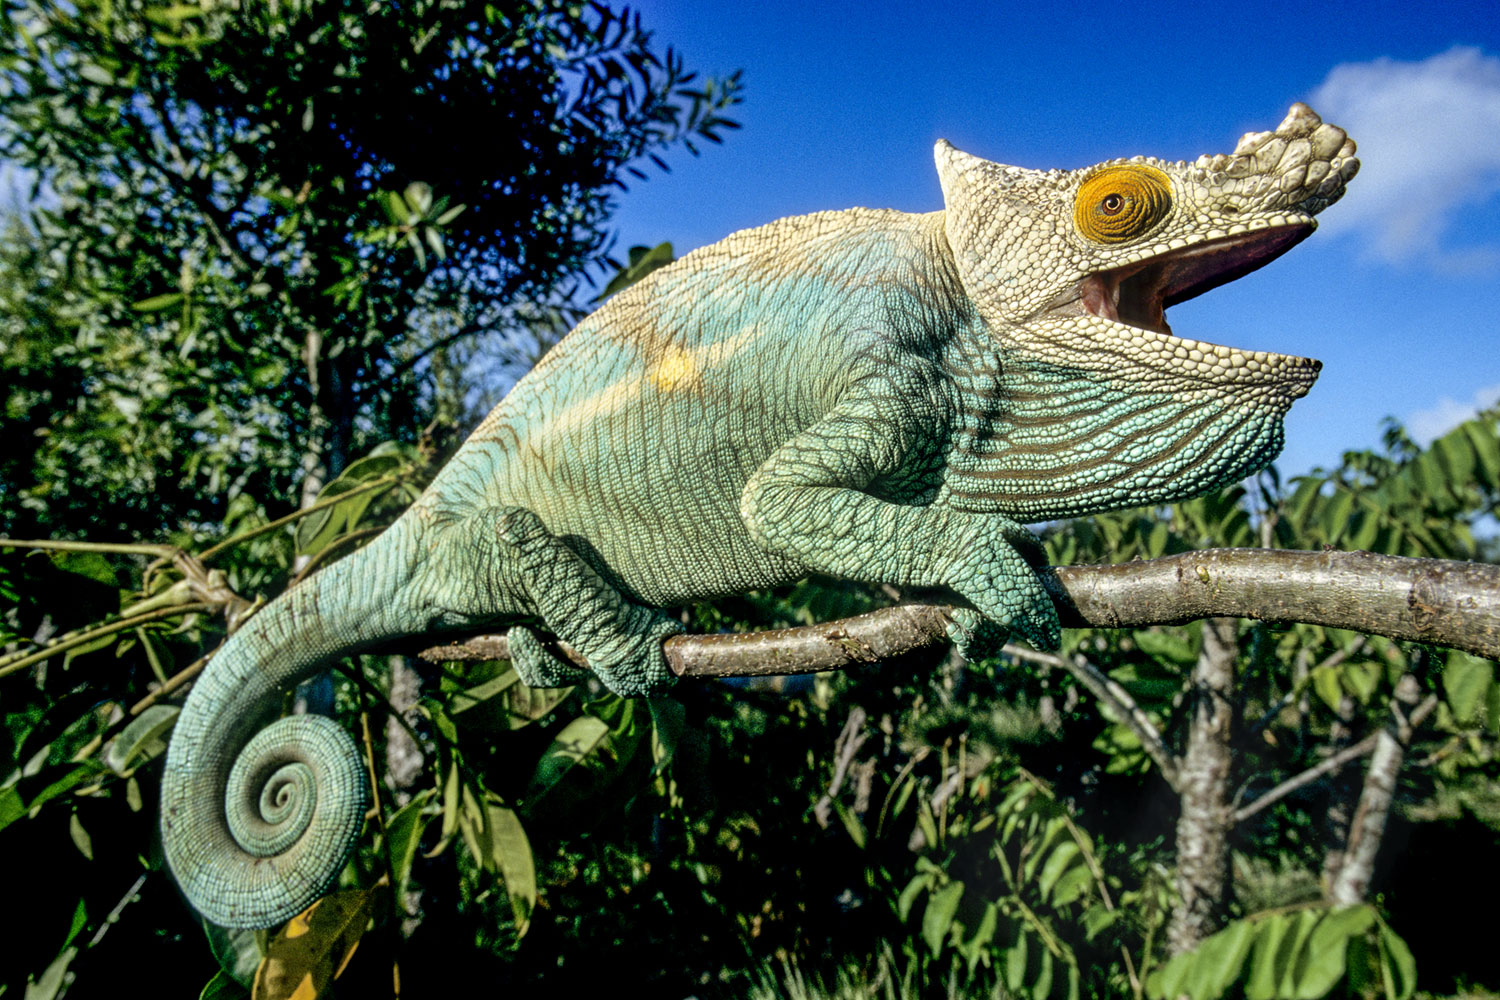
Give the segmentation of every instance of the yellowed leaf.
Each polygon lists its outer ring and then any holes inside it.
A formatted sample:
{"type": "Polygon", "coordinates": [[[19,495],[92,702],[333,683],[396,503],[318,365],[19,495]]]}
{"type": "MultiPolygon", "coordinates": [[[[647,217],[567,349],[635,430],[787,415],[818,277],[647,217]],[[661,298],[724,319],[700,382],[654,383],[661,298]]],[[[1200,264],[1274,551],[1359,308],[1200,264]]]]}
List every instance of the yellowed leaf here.
{"type": "Polygon", "coordinates": [[[290,921],[269,943],[254,980],[252,1000],[316,1000],[345,969],[369,923],[376,889],[341,891],[322,898],[290,921]]]}

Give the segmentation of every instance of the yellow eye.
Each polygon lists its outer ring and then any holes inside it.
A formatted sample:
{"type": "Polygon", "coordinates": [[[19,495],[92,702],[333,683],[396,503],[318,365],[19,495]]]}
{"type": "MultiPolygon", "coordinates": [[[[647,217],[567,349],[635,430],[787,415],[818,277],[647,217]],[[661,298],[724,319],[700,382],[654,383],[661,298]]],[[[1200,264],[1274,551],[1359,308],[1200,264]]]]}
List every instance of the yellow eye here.
{"type": "Polygon", "coordinates": [[[1171,206],[1171,185],[1167,176],[1155,168],[1138,165],[1107,167],[1082,182],[1075,199],[1074,216],[1076,228],[1086,237],[1097,242],[1110,244],[1128,241],[1145,233],[1165,217],[1171,206]]]}

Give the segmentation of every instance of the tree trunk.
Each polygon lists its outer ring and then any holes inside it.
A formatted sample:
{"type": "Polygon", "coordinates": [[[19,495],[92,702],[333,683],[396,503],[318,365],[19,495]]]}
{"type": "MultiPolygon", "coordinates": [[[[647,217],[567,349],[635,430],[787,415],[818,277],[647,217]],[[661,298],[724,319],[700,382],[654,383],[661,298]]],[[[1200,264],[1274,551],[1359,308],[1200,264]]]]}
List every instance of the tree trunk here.
{"type": "Polygon", "coordinates": [[[308,421],[301,465],[303,475],[300,487],[299,509],[305,509],[314,503],[328,477],[324,453],[324,439],[327,420],[322,404],[322,381],[320,375],[322,348],[322,334],[315,327],[305,332],[303,361],[308,387],[308,421]]]}
{"type": "Polygon", "coordinates": [[[1408,672],[1398,681],[1390,707],[1391,716],[1377,741],[1355,815],[1350,824],[1349,838],[1342,863],[1330,889],[1330,900],[1337,905],[1353,905],[1365,901],[1403,762],[1412,732],[1408,716],[1419,697],[1420,689],[1414,676],[1408,672]]]}
{"type": "MultiPolygon", "coordinates": [[[[1324,826],[1324,840],[1326,847],[1322,870],[1322,884],[1326,891],[1337,881],[1343,865],[1348,844],[1355,802],[1361,790],[1357,769],[1350,767],[1341,770],[1329,778],[1330,794],[1324,826]]],[[[1346,694],[1341,699],[1329,736],[1327,750],[1329,757],[1346,748],[1353,740],[1353,721],[1357,704],[1354,696],[1346,694]]]]}
{"type": "Polygon", "coordinates": [[[421,678],[408,664],[405,657],[393,655],[387,658],[389,673],[389,704],[394,711],[387,717],[385,731],[385,782],[392,793],[397,806],[405,805],[411,798],[412,790],[422,778],[424,759],[422,747],[412,736],[408,727],[415,725],[421,717],[416,709],[420,697],[421,678]]]}
{"type": "Polygon", "coordinates": [[[1185,752],[1179,766],[1180,813],[1176,833],[1178,901],[1167,932],[1169,952],[1174,956],[1192,949],[1217,929],[1228,877],[1228,837],[1232,824],[1229,791],[1231,752],[1232,699],[1237,655],[1237,619],[1212,618],[1204,620],[1202,649],[1192,674],[1191,706],[1192,720],[1185,752]]]}

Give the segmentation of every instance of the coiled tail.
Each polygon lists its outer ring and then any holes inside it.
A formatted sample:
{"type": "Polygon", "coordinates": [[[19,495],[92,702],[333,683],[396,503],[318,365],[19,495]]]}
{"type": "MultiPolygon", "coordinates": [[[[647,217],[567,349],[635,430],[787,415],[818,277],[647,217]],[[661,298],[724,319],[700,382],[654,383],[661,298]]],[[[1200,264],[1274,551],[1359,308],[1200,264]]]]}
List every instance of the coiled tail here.
{"type": "Polygon", "coordinates": [[[219,650],[195,684],[178,719],[167,754],[160,801],[166,861],[191,904],[209,921],[230,928],[267,928],[284,922],[320,897],[342,869],[359,834],[369,800],[362,757],[351,737],[329,718],[301,714],[262,725],[281,708],[283,694],[335,658],[400,635],[399,595],[410,577],[413,547],[406,522],[399,522],[375,542],[299,584],[258,613],[219,650]]]}

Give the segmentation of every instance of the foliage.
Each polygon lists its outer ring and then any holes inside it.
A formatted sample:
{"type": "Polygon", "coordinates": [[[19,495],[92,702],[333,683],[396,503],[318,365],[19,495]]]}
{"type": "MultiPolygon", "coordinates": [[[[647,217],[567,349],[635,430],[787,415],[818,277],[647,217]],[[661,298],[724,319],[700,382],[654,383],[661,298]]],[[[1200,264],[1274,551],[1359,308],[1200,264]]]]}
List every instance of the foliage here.
{"type": "Polygon", "coordinates": [[[1383,992],[1390,997],[1410,996],[1416,984],[1416,965],[1404,941],[1391,930],[1373,907],[1362,905],[1343,908],[1312,906],[1263,914],[1231,922],[1225,929],[1204,940],[1196,950],[1176,956],[1148,979],[1147,990],[1152,1000],[1185,996],[1198,1000],[1212,1000],[1225,995],[1243,996],[1250,1000],[1322,997],[1347,977],[1355,993],[1383,992]]]}
{"type": "Polygon", "coordinates": [[[412,440],[435,416],[454,423],[468,416],[463,360],[479,349],[501,352],[495,375],[524,358],[537,312],[565,310],[570,287],[606,263],[613,191],[668,148],[722,137],[739,78],[697,82],[675,52],[660,49],[633,14],[560,1],[367,3],[350,0],[295,0],[286,4],[90,0],[11,3],[0,21],[0,153],[31,183],[24,216],[11,222],[1,253],[0,368],[8,433],[38,442],[0,461],[0,489],[20,500],[0,510],[0,532],[141,537],[212,530],[239,496],[263,509],[301,485],[305,497],[380,439],[412,440]]]}

